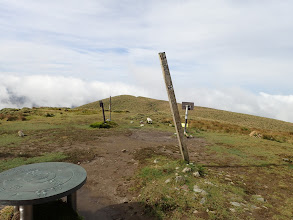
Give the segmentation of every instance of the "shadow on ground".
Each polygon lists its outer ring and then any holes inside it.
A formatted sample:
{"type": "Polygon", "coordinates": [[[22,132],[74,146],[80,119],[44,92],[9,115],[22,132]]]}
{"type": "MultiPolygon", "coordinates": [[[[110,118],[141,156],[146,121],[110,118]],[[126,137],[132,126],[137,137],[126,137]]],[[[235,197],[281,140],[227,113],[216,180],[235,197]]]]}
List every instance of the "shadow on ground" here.
{"type": "Polygon", "coordinates": [[[83,188],[78,191],[77,201],[78,209],[78,214],[86,220],[149,220],[153,219],[155,220],[160,218],[155,218],[155,212],[149,208],[146,210],[144,204],[137,202],[122,202],[119,204],[112,204],[113,202],[107,198],[103,197],[96,197],[92,196],[90,191],[85,188],[83,188]],[[153,213],[154,215],[150,215],[149,213],[153,213]]]}

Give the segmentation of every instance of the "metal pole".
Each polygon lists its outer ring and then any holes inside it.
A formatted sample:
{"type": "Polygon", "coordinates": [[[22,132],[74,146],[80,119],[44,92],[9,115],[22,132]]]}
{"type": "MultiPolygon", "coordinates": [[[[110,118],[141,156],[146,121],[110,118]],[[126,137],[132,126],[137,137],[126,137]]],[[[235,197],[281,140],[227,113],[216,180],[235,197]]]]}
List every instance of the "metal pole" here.
{"type": "Polygon", "coordinates": [[[182,127],[178,108],[174,90],[168,65],[167,60],[165,53],[166,52],[161,52],[163,53],[159,53],[160,60],[161,62],[161,66],[165,82],[169,100],[171,111],[173,116],[173,120],[174,122],[180,149],[183,159],[189,163],[189,159],[188,150],[186,145],[184,141],[184,135],[182,127]]]}
{"type": "Polygon", "coordinates": [[[187,133],[186,129],[187,125],[188,111],[188,105],[186,105],[185,119],[185,123],[184,132],[185,136],[187,133]]]}
{"type": "Polygon", "coordinates": [[[33,220],[33,205],[24,205],[26,206],[21,206],[19,207],[20,213],[20,220],[33,220]]]}
{"type": "Polygon", "coordinates": [[[71,208],[75,211],[77,211],[77,196],[76,192],[73,193],[67,196],[67,202],[71,208]]]}

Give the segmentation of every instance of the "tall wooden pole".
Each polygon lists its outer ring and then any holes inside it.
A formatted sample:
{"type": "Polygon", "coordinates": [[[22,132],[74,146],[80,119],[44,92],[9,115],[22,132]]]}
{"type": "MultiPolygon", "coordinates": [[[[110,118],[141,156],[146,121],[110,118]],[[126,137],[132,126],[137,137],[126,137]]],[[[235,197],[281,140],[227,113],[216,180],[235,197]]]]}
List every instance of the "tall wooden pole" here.
{"type": "Polygon", "coordinates": [[[174,90],[170,74],[166,56],[164,51],[163,52],[159,53],[159,55],[161,63],[161,66],[165,82],[169,100],[171,111],[173,116],[173,120],[174,122],[180,149],[183,159],[189,163],[189,159],[188,150],[184,140],[184,135],[182,127],[178,108],[177,104],[174,90]]]}

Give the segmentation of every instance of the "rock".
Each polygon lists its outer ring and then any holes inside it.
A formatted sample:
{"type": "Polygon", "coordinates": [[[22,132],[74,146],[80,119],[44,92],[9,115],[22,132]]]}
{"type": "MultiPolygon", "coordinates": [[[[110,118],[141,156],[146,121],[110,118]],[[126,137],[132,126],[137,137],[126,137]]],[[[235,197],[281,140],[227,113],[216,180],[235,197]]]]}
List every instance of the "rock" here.
{"type": "Polygon", "coordinates": [[[229,178],[225,178],[226,181],[232,182],[233,181],[229,178]]]}
{"type": "Polygon", "coordinates": [[[254,205],[251,205],[251,209],[253,210],[257,210],[261,209],[261,208],[254,205]]]}
{"type": "Polygon", "coordinates": [[[215,184],[214,184],[209,181],[205,180],[204,182],[205,184],[215,186],[215,184]]]}
{"type": "Polygon", "coordinates": [[[25,136],[23,132],[24,131],[19,130],[21,131],[18,131],[18,136],[20,137],[24,137],[25,136]]]}
{"type": "Polygon", "coordinates": [[[155,164],[159,163],[159,159],[155,159],[154,162],[155,164]]]}
{"type": "Polygon", "coordinates": [[[130,121],[131,124],[135,123],[133,122],[135,121],[130,121]]]}
{"type": "Polygon", "coordinates": [[[292,163],[292,161],[288,158],[283,158],[282,160],[285,162],[292,163]]]}
{"type": "Polygon", "coordinates": [[[125,197],[122,201],[122,203],[128,203],[129,202],[128,198],[125,197]]]}
{"type": "Polygon", "coordinates": [[[206,198],[204,197],[200,200],[200,204],[204,204],[206,202],[206,198]]]}
{"type": "Polygon", "coordinates": [[[256,195],[253,197],[255,197],[257,201],[261,202],[265,202],[265,199],[260,195],[256,195]]]}
{"type": "Polygon", "coordinates": [[[194,185],[193,190],[195,193],[199,193],[203,195],[207,195],[207,192],[204,190],[200,188],[196,185],[194,185]]]}
{"type": "Polygon", "coordinates": [[[174,168],[177,170],[180,168],[178,167],[174,168]]]}
{"type": "Polygon", "coordinates": [[[240,207],[242,205],[240,203],[236,202],[230,202],[230,204],[236,207],[240,207]]]}
{"type": "Polygon", "coordinates": [[[144,125],[145,124],[140,124],[140,127],[143,127],[144,125]]]}
{"type": "Polygon", "coordinates": [[[250,137],[261,138],[264,136],[260,133],[256,131],[252,131],[249,135],[250,137]]]}
{"type": "Polygon", "coordinates": [[[176,184],[177,183],[181,183],[185,182],[185,178],[182,176],[176,176],[175,179],[176,184]]]}
{"type": "Polygon", "coordinates": [[[80,162],[76,163],[79,165],[82,163],[80,162]]]}
{"type": "Polygon", "coordinates": [[[198,212],[199,211],[195,210],[194,209],[193,214],[197,214],[198,212]]]}
{"type": "Polygon", "coordinates": [[[147,118],[147,122],[148,124],[152,124],[152,119],[151,118],[147,118]]]}
{"type": "Polygon", "coordinates": [[[196,177],[200,177],[200,173],[197,171],[193,173],[193,176],[196,177]]]}
{"type": "Polygon", "coordinates": [[[189,192],[189,189],[187,185],[184,185],[180,188],[183,190],[187,192],[188,190],[189,192]]]}
{"type": "Polygon", "coordinates": [[[121,150],[124,154],[126,151],[126,149],[121,150]]]}
{"type": "Polygon", "coordinates": [[[175,176],[178,176],[180,174],[176,173],[175,172],[175,176]]]}
{"type": "Polygon", "coordinates": [[[234,213],[237,211],[233,208],[229,208],[230,211],[234,213]]]}
{"type": "Polygon", "coordinates": [[[165,181],[166,184],[171,182],[171,179],[170,178],[165,181]]]}
{"type": "Polygon", "coordinates": [[[172,127],[174,125],[170,124],[169,123],[169,127],[172,127]]]}
{"type": "Polygon", "coordinates": [[[184,173],[186,173],[191,172],[191,168],[187,167],[186,167],[181,171],[184,173]]]}

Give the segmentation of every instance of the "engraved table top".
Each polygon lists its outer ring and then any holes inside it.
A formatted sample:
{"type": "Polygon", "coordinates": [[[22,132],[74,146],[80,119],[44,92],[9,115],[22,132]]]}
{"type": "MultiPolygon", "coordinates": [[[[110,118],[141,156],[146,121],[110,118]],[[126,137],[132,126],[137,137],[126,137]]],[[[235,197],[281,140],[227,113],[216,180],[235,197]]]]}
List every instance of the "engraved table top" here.
{"type": "Polygon", "coordinates": [[[59,162],[48,162],[44,163],[39,163],[21,166],[0,173],[0,204],[11,205],[30,205],[48,202],[54,200],[64,197],[74,192],[83,186],[86,181],[87,175],[86,171],[81,166],[69,163],[59,162]]]}

